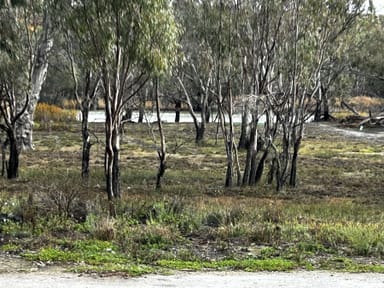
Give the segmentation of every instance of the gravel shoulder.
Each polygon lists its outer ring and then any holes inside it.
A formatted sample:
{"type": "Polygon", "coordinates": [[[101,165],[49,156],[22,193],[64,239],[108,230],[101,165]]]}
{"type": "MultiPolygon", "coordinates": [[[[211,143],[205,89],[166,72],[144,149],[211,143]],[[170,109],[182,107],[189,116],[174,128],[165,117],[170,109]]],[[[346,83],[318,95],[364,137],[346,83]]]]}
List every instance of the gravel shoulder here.
{"type": "Polygon", "coordinates": [[[1,287],[24,288],[43,288],[54,287],[58,288],[62,287],[81,288],[85,287],[96,288],[128,287],[134,288],[177,287],[192,288],[199,287],[211,288],[228,287],[245,288],[252,287],[265,288],[274,287],[297,288],[314,288],[327,287],[350,288],[373,288],[384,287],[384,274],[357,274],[325,272],[319,271],[312,272],[300,271],[288,273],[264,273],[228,272],[195,272],[191,273],[185,272],[179,272],[173,275],[148,275],[144,277],[124,279],[125,278],[113,277],[104,278],[64,273],[56,273],[48,272],[0,274],[0,279],[1,287]]]}

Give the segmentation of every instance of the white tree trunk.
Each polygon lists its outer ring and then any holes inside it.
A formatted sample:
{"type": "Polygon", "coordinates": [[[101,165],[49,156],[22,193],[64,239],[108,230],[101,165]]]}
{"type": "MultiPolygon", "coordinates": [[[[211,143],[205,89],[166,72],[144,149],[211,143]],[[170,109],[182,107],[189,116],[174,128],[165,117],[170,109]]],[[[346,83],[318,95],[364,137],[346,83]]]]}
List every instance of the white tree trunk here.
{"type": "Polygon", "coordinates": [[[21,150],[33,149],[33,139],[32,134],[34,121],[33,123],[34,114],[40,95],[41,90],[46,78],[48,67],[48,57],[53,45],[53,40],[50,29],[51,29],[48,16],[45,16],[42,34],[38,42],[36,52],[31,62],[32,66],[30,78],[29,99],[29,103],[27,109],[17,123],[17,136],[19,139],[19,143],[21,150]]]}

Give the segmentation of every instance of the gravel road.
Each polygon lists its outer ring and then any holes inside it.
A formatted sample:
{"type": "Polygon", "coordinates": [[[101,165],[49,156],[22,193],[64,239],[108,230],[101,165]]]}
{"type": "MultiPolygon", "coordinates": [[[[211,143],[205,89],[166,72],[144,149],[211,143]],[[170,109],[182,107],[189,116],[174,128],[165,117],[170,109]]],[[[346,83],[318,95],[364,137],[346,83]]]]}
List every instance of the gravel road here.
{"type": "Polygon", "coordinates": [[[58,288],[64,287],[79,288],[110,288],[115,287],[144,288],[167,287],[198,288],[219,288],[223,287],[228,288],[274,288],[278,287],[291,288],[326,288],[330,287],[341,288],[380,288],[384,287],[384,274],[358,274],[323,272],[312,272],[298,271],[300,272],[282,273],[264,273],[228,272],[215,272],[197,273],[177,272],[176,274],[167,276],[159,275],[148,275],[143,277],[126,279],[117,277],[109,277],[105,278],[86,276],[80,276],[75,274],[63,273],[42,273],[38,272],[32,273],[8,273],[0,274],[0,287],[25,288],[49,288],[53,287],[58,288]]]}

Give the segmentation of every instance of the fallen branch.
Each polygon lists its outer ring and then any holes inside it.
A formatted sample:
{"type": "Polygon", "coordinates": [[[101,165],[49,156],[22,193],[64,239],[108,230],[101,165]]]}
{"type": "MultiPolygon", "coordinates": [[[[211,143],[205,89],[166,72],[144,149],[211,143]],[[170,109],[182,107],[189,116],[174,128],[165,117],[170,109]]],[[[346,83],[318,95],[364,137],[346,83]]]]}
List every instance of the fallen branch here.
{"type": "Polygon", "coordinates": [[[348,104],[343,100],[342,102],[341,100],[341,107],[345,107],[345,108],[353,113],[358,116],[360,116],[360,115],[352,106],[348,104]]]}

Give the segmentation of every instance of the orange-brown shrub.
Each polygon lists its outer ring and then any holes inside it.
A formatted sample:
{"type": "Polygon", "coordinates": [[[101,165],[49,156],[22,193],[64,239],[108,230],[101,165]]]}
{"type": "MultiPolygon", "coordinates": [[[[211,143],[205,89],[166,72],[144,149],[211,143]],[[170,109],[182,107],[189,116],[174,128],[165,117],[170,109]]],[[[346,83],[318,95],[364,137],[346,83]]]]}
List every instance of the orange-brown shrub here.
{"type": "Polygon", "coordinates": [[[370,111],[374,112],[379,111],[383,108],[384,104],[384,99],[382,98],[373,97],[365,96],[357,96],[352,98],[347,102],[351,105],[357,110],[359,111],[366,112],[370,111]]]}
{"type": "Polygon", "coordinates": [[[57,106],[48,104],[46,103],[38,103],[35,113],[34,117],[35,121],[44,122],[52,121],[56,122],[65,121],[75,121],[76,119],[77,111],[73,109],[69,110],[70,109],[63,109],[57,106]]]}

